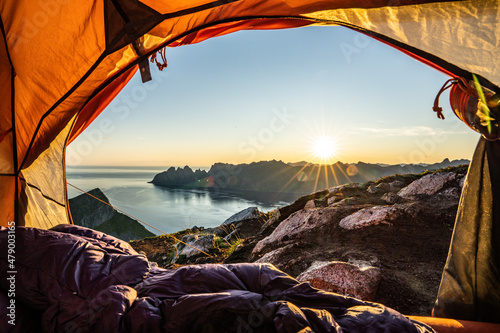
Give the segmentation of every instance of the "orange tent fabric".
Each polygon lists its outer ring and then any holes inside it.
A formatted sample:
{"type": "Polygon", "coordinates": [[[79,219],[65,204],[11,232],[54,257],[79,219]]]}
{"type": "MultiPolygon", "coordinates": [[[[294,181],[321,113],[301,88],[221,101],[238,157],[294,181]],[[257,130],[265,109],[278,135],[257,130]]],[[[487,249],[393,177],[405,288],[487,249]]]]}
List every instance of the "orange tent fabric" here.
{"type": "Polygon", "coordinates": [[[500,84],[497,56],[499,41],[499,4],[495,1],[397,1],[372,0],[368,1],[337,0],[325,1],[271,0],[267,1],[245,0],[206,1],[198,0],[176,2],[157,0],[117,0],[71,1],[45,0],[36,2],[25,0],[6,0],[0,6],[0,85],[0,194],[0,226],[14,220],[16,224],[46,228],[68,221],[64,149],[102,110],[127,82],[138,63],[165,46],[179,46],[244,29],[271,29],[295,27],[312,24],[344,25],[375,37],[450,73],[467,77],[473,72],[478,74],[484,85],[494,89],[500,84]]]}

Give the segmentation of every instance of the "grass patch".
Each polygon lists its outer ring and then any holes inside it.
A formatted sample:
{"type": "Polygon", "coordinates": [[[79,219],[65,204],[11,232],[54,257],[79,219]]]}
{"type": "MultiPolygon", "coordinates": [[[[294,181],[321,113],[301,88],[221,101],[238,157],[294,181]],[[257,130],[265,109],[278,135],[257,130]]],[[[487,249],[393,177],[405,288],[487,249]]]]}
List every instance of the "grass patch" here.
{"type": "Polygon", "coordinates": [[[231,244],[224,239],[224,238],[216,236],[214,240],[214,247],[218,249],[224,249],[229,247],[230,245],[231,244]]]}
{"type": "Polygon", "coordinates": [[[233,241],[232,241],[225,254],[226,254],[227,258],[228,257],[234,252],[239,245],[243,243],[244,239],[237,239],[233,241]]]}

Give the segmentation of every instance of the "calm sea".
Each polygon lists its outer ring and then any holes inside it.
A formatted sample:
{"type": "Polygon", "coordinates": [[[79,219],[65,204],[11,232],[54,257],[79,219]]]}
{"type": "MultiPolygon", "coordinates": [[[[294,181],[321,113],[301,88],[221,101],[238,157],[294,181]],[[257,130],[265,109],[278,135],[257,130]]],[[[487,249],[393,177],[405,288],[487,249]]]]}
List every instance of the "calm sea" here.
{"type": "MultiPolygon", "coordinates": [[[[278,198],[273,195],[265,195],[257,193],[246,193],[242,195],[194,189],[174,189],[159,187],[149,183],[157,173],[167,170],[167,168],[149,167],[97,167],[67,166],[67,182],[86,191],[99,187],[114,206],[166,233],[174,232],[195,226],[214,227],[219,225],[232,215],[251,206],[257,206],[261,211],[266,212],[287,204],[291,202],[293,198],[278,198]]],[[[81,192],[68,185],[68,191],[70,199],[81,194],[81,192]]],[[[152,233],[160,234],[155,230],[148,228],[152,233]]]]}

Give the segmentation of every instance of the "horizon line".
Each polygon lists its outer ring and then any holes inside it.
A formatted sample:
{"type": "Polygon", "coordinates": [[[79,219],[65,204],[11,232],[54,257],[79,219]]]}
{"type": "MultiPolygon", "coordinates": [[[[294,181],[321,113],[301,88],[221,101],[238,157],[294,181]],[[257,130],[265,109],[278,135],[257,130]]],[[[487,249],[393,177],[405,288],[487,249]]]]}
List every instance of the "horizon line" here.
{"type": "Polygon", "coordinates": [[[304,160],[295,162],[286,162],[282,160],[263,160],[246,163],[217,162],[215,162],[208,166],[191,166],[187,164],[167,165],[124,165],[104,164],[100,165],[94,164],[84,165],[80,164],[76,165],[71,165],[69,164],[65,167],[118,167],[122,168],[126,167],[133,168],[169,168],[173,167],[178,168],[182,168],[187,166],[192,169],[195,168],[211,168],[215,164],[219,164],[246,165],[254,163],[267,162],[281,162],[285,164],[297,164],[306,163],[310,165],[314,165],[325,166],[338,164],[338,163],[351,165],[361,163],[379,165],[385,166],[406,165],[429,165],[441,163],[448,159],[451,162],[464,160],[470,162],[470,159],[462,158],[454,159],[445,158],[441,160],[434,162],[405,163],[392,163],[376,162],[374,163],[370,162],[366,162],[359,160],[356,162],[347,162],[337,161],[333,163],[319,163],[309,162],[304,160]]]}

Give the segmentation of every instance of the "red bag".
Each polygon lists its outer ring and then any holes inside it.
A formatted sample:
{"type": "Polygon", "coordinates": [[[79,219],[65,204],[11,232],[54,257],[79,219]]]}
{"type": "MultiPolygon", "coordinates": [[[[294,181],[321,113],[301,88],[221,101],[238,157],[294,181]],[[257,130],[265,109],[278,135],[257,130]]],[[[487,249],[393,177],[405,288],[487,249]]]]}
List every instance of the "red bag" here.
{"type": "MultiPolygon", "coordinates": [[[[478,93],[476,89],[463,78],[460,77],[446,81],[436,97],[434,104],[433,109],[437,114],[438,118],[444,119],[442,108],[438,105],[440,93],[451,87],[450,94],[450,104],[455,115],[472,129],[477,132],[481,133],[484,138],[491,141],[500,139],[500,95],[492,93],[488,89],[484,94],[484,103],[480,97],[482,92],[478,93]]],[[[480,90],[486,90],[484,87],[480,90]]]]}

